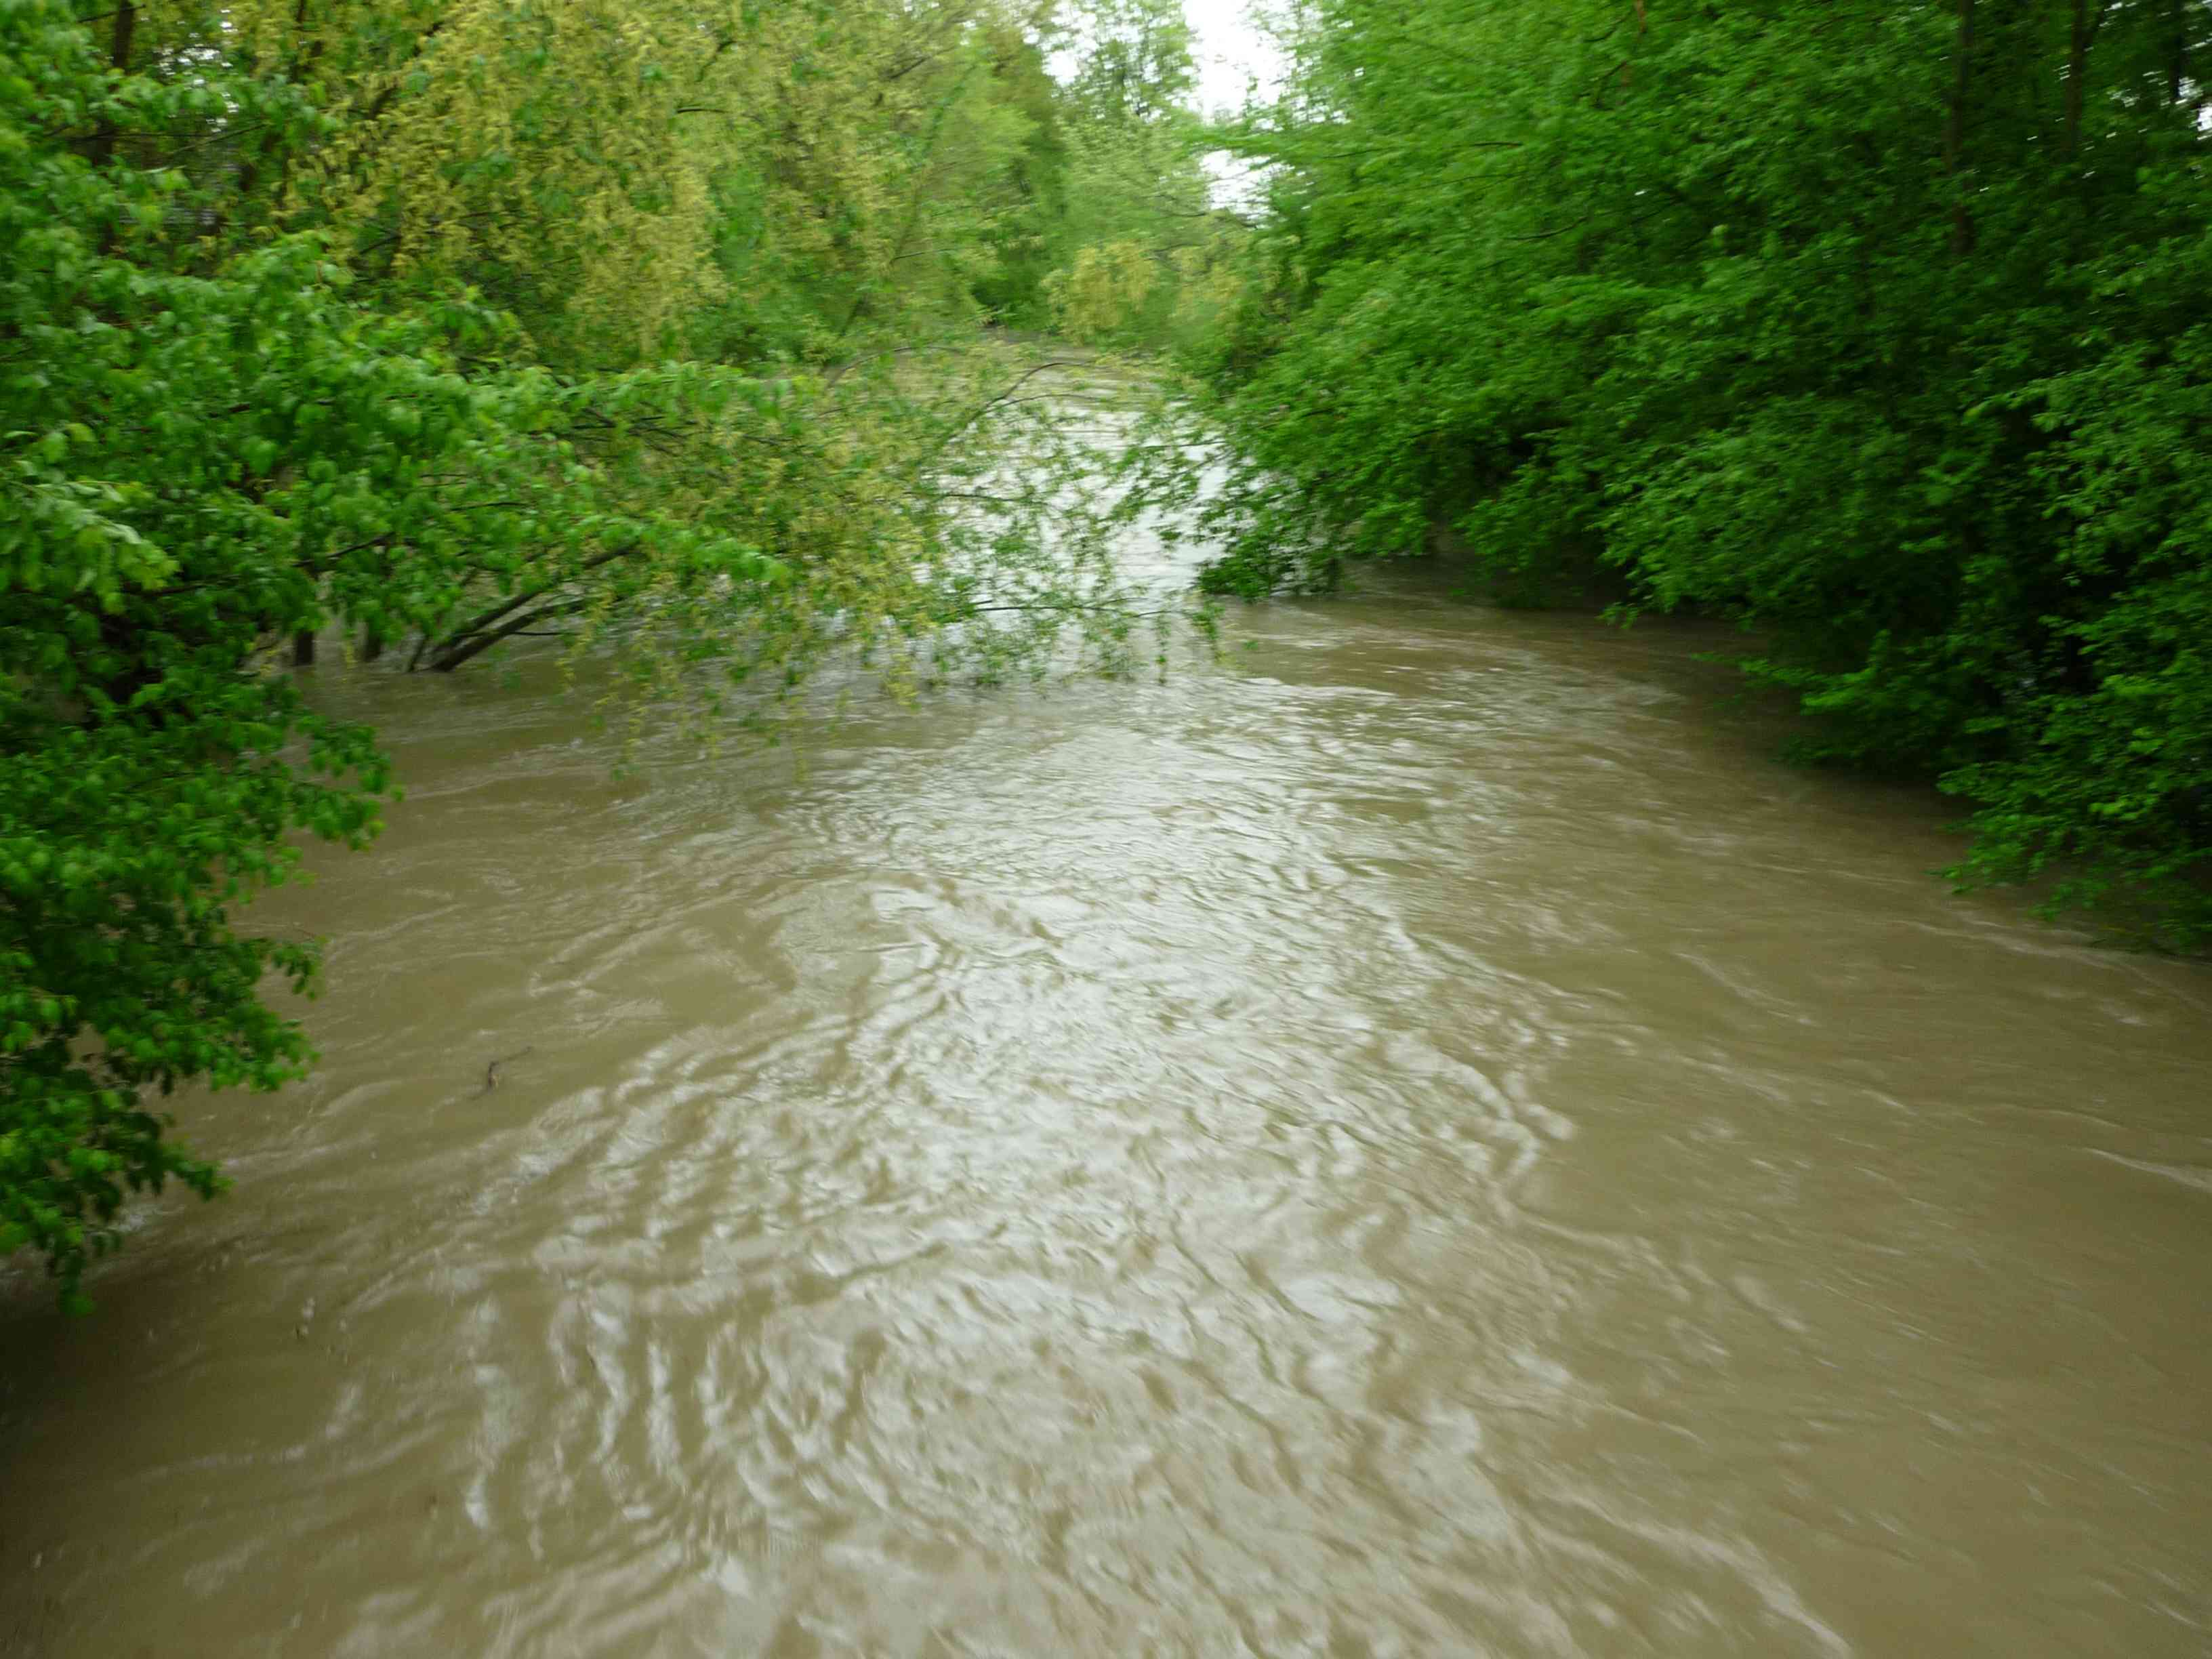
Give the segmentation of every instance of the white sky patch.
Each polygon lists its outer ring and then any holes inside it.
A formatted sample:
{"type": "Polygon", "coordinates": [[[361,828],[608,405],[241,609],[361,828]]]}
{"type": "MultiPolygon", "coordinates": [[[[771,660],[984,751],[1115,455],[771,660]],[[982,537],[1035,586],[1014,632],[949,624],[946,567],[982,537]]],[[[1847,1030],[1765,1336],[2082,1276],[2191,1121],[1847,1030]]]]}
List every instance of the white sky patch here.
{"type": "Polygon", "coordinates": [[[1183,0],[1183,9],[1194,33],[1194,52],[1199,73],[1198,103],[1208,118],[1242,108],[1250,84],[1255,78],[1261,97],[1271,95],[1280,77],[1282,63],[1279,52],[1253,17],[1252,0],[1183,0]]]}
{"type": "MultiPolygon", "coordinates": [[[[1232,116],[1242,110],[1249,97],[1266,101],[1278,91],[1284,70],[1283,55],[1255,16],[1265,0],[1181,0],[1193,33],[1192,49],[1198,78],[1194,100],[1199,113],[1210,119],[1232,116]]],[[[1256,170],[1220,151],[1206,157],[1215,204],[1234,210],[1256,204],[1261,191],[1256,170]]],[[[1064,82],[1073,74],[1076,60],[1073,52],[1063,51],[1048,60],[1048,70],[1064,82]]]]}
{"type": "MultiPolygon", "coordinates": [[[[1255,18],[1256,0],[1182,0],[1185,15],[1193,32],[1193,52],[1198,73],[1196,100],[1200,113],[1212,119],[1240,112],[1249,98],[1269,99],[1279,87],[1283,68],[1282,54],[1255,18]]],[[[1206,157],[1215,204],[1235,210],[1255,206],[1261,191],[1256,170],[1223,152],[1206,157]]]]}

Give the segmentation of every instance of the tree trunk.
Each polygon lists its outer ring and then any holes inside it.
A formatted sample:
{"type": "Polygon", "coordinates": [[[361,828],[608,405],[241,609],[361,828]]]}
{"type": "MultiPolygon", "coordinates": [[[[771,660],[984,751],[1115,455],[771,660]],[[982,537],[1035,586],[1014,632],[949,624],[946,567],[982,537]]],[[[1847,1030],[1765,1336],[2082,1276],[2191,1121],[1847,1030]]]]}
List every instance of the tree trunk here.
{"type": "Polygon", "coordinates": [[[2116,0],[2096,0],[2092,10],[2092,0],[2071,0],[2069,47],[2064,88],[2065,151],[2070,158],[2078,149],[2086,109],[2087,69],[2090,52],[2105,21],[2112,14],[2116,0]]]}
{"type": "Polygon", "coordinates": [[[584,611],[588,601],[575,599],[525,612],[512,618],[497,629],[464,639],[434,659],[428,665],[433,672],[451,672],[503,641],[528,631],[538,622],[584,611]]]}
{"type": "MultiPolygon", "coordinates": [[[[111,67],[118,74],[127,74],[131,58],[137,14],[137,5],[127,0],[113,14],[111,30],[110,55],[111,67]]],[[[112,161],[118,135],[112,122],[103,121],[85,148],[84,154],[95,167],[104,167],[112,161]]]]}
{"type": "Polygon", "coordinates": [[[1954,194],[1951,215],[1950,249],[1956,258],[1971,253],[1975,245],[1975,224],[1966,200],[1964,175],[1966,108],[1971,83],[1975,0],[1958,0],[1958,19],[1954,85],[1950,99],[1944,138],[1945,165],[1954,194]]]}
{"type": "Polygon", "coordinates": [[[2189,13],[2192,0],[2171,0],[2172,36],[2168,79],[2170,103],[2178,105],[2182,101],[2185,84],[2191,30],[2189,13]]]}
{"type": "Polygon", "coordinates": [[[2090,34],[2087,0],[2071,0],[2069,53],[2063,87],[2064,150],[2069,158],[2078,152],[2085,100],[2085,78],[2090,34]]]}
{"type": "Polygon", "coordinates": [[[313,629],[301,629],[294,634],[292,659],[295,668],[313,665],[316,656],[316,635],[313,629]]]}
{"type": "Polygon", "coordinates": [[[637,556],[643,550],[635,544],[600,552],[584,561],[572,574],[519,594],[483,611],[440,640],[425,636],[410,663],[410,673],[428,655],[431,670],[449,672],[489,647],[545,617],[570,614],[583,608],[582,601],[550,606],[495,630],[493,625],[552,595],[565,582],[612,563],[637,556]]]}

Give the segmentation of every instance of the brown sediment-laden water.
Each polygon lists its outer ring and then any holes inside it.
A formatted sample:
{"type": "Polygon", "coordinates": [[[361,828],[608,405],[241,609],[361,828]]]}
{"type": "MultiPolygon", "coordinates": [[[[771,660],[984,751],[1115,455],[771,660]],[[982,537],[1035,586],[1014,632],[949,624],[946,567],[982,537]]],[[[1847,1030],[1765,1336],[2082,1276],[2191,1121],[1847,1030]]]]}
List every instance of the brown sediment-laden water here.
{"type": "Polygon", "coordinates": [[[383,728],[412,790],[380,846],[258,907],[262,923],[330,935],[329,995],[307,1012],[325,1065],[283,1095],[185,1103],[185,1130],[237,1178],[220,1205],[164,1204],[92,1283],[98,1314],[66,1322],[28,1275],[0,1298],[0,1645],[53,1659],[155,1656],[1912,1656],[2203,1655],[2212,1637],[2212,975],[2042,926],[2011,895],[1955,900],[1927,872],[1956,856],[1940,801],[1788,769],[1689,631],[1495,612],[1399,576],[1343,601],[1240,614],[1255,647],[1165,682],[884,705],[810,736],[806,762],[647,743],[633,778],[545,666],[469,680],[325,667],[321,699],[383,728]]]}

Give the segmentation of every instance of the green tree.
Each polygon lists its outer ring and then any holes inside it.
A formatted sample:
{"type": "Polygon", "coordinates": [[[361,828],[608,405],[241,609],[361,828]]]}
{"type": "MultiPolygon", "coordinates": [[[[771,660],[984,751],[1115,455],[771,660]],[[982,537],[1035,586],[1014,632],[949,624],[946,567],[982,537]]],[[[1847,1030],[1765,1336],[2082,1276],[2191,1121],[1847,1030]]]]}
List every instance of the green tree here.
{"type": "Polygon", "coordinates": [[[866,657],[894,687],[1037,668],[1071,629],[1101,666],[1124,661],[1130,621],[1101,541],[1078,521],[1044,535],[1078,479],[1046,425],[1023,425],[1024,479],[1000,477],[1021,383],[989,352],[903,349],[972,312],[1029,119],[995,93],[982,6],[534,7],[506,3],[149,6],[0,0],[0,1247],[41,1252],[74,1305],[89,1259],[115,1244],[128,1195],[173,1180],[212,1193],[217,1171],[173,1137],[162,1103],[183,1085],[278,1087],[309,1061],[299,1027],[262,998],[266,976],[313,989],[316,949],[244,930],[238,905],[294,870],[301,833],[357,847],[374,835],[393,782],[371,732],[318,714],[283,665],[328,627],[426,671],[458,669],[520,636],[557,631],[617,653],[636,696],[712,710],[738,685],[787,696],[833,650],[866,657]]]}

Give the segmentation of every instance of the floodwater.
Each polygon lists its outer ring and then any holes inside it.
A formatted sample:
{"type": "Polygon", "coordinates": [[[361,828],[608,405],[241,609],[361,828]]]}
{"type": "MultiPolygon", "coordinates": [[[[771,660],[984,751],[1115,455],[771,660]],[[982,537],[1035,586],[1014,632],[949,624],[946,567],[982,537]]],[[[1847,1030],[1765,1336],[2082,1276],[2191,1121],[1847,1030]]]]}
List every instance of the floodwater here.
{"type": "Polygon", "coordinates": [[[1788,769],[1698,653],[1710,635],[1489,611],[1400,575],[1348,600],[1237,614],[1254,647],[1149,684],[883,706],[811,735],[806,759],[647,745],[632,778],[541,667],[437,679],[325,667],[319,695],[386,727],[412,789],[384,842],[257,914],[332,938],[317,1078],[280,1096],[187,1103],[187,1131],[237,1177],[220,1204],[165,1203],[93,1282],[99,1314],[67,1323],[29,1276],[0,1292],[0,1650],[47,1656],[2203,1656],[2212,1632],[2212,975],[2039,925],[2012,896],[1954,900],[1926,872],[1955,855],[1939,801],[1788,769]]]}

